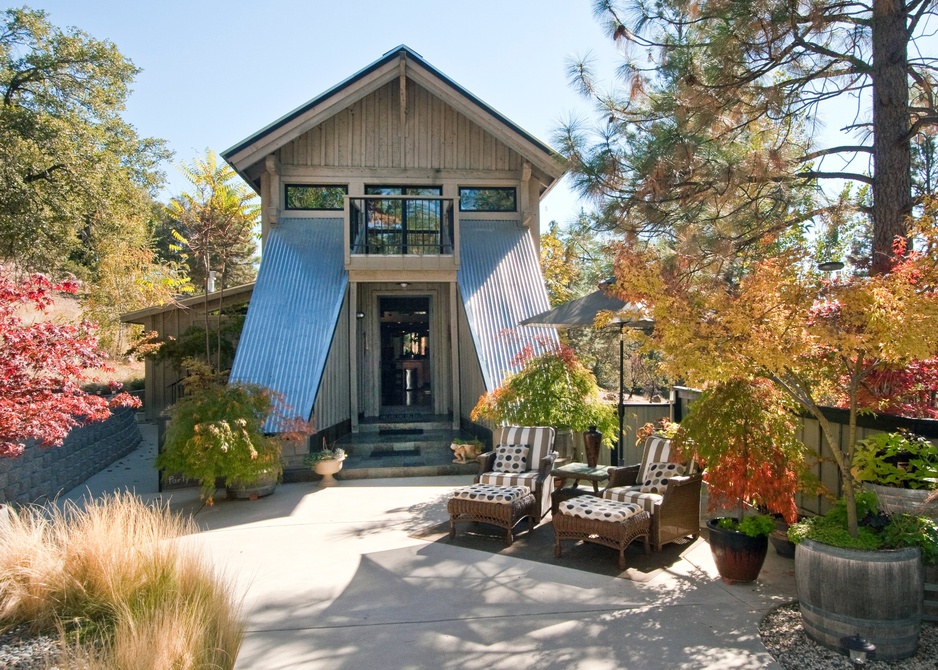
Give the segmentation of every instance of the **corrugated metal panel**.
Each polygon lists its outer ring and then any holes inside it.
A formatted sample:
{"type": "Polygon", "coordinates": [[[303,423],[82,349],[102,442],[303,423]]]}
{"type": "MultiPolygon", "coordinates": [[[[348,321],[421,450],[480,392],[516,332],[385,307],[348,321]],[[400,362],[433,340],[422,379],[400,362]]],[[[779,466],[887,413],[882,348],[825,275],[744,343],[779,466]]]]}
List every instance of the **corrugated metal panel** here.
{"type": "Polygon", "coordinates": [[[549,303],[535,251],[528,232],[515,222],[470,220],[464,218],[460,220],[461,256],[458,283],[487,390],[492,390],[500,384],[508,372],[518,371],[512,361],[527,344],[539,349],[544,342],[556,344],[559,338],[553,328],[519,327],[521,321],[549,309],[549,303]]]}
{"type": "Polygon", "coordinates": [[[342,219],[301,219],[289,218],[270,229],[254,291],[231,372],[231,381],[244,381],[263,385],[281,394],[290,410],[287,415],[305,418],[310,416],[323,373],[348,281],[344,267],[342,219]]]}

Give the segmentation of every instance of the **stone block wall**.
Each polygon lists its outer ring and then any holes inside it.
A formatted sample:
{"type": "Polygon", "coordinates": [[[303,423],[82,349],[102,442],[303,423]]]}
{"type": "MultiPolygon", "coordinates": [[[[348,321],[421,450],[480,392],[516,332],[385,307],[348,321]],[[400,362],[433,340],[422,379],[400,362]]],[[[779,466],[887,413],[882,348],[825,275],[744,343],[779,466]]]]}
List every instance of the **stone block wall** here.
{"type": "Polygon", "coordinates": [[[108,420],[73,428],[61,447],[41,448],[32,443],[28,444],[22,455],[15,458],[0,458],[0,502],[25,504],[46,502],[60,493],[71,490],[118,459],[133,451],[141,443],[142,438],[136,419],[135,410],[127,408],[118,408],[108,420]]]}

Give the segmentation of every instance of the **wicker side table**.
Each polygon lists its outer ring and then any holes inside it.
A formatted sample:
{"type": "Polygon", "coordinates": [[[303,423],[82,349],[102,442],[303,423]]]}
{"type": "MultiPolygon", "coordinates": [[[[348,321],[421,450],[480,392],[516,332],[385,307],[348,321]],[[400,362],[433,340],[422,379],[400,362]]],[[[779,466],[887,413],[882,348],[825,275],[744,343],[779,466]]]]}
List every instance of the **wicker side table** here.
{"type": "Polygon", "coordinates": [[[614,510],[633,506],[615,501],[599,500],[591,498],[576,498],[560,503],[558,513],[551,518],[555,534],[555,556],[560,557],[562,553],[561,540],[579,540],[598,544],[618,550],[618,569],[625,570],[624,550],[634,539],[643,538],[645,554],[649,553],[649,535],[651,516],[643,510],[634,513],[622,520],[612,520],[608,518],[585,518],[564,512],[579,503],[607,506],[614,510]]]}
{"type": "MultiPolygon", "coordinates": [[[[529,531],[533,530],[538,513],[537,498],[526,488],[522,489],[527,492],[516,496],[509,502],[497,502],[479,497],[472,499],[455,495],[448,500],[447,509],[450,516],[450,539],[456,538],[456,522],[478,522],[487,523],[505,529],[507,542],[509,546],[513,543],[513,528],[521,520],[527,516],[529,531]]],[[[475,484],[460,491],[466,491],[483,487],[498,494],[500,489],[503,494],[520,487],[503,487],[475,484]]]]}

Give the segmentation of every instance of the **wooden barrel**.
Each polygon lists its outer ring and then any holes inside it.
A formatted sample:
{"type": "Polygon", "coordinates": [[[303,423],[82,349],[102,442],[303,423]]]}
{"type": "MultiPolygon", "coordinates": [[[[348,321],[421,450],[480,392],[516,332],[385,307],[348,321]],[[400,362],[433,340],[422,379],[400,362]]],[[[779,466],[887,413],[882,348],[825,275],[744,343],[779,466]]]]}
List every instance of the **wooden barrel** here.
{"type": "Polygon", "coordinates": [[[876,493],[881,509],[888,514],[905,514],[929,516],[938,523],[938,505],[932,504],[926,505],[925,500],[933,491],[924,489],[908,489],[879,485],[871,483],[864,483],[865,488],[876,493]]]}
{"type": "Polygon", "coordinates": [[[835,547],[804,539],[797,547],[795,558],[796,587],[805,631],[810,638],[828,648],[841,651],[840,639],[857,633],[876,646],[876,659],[895,660],[911,657],[916,653],[922,618],[923,570],[918,548],[876,551],[865,551],[835,547]]]}
{"type": "Polygon", "coordinates": [[[925,566],[925,586],[923,606],[923,621],[938,624],[938,566],[925,566]]]}

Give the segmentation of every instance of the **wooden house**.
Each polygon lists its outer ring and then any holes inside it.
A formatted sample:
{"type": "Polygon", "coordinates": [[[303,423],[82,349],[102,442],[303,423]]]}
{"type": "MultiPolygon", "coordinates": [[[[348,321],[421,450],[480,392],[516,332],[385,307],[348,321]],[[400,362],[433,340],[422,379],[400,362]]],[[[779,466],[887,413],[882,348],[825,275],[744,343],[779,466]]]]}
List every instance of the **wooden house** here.
{"type": "Polygon", "coordinates": [[[539,201],[565,172],[559,155],[427,63],[420,55],[402,45],[342,82],[224,152],[223,156],[260,195],[262,202],[262,257],[230,379],[261,384],[279,392],[295,417],[311,418],[319,430],[343,435],[381,417],[442,417],[455,428],[465,425],[480,394],[498,386],[524,347],[557,341],[552,329],[519,327],[519,322],[550,307],[539,268],[539,201]]]}

